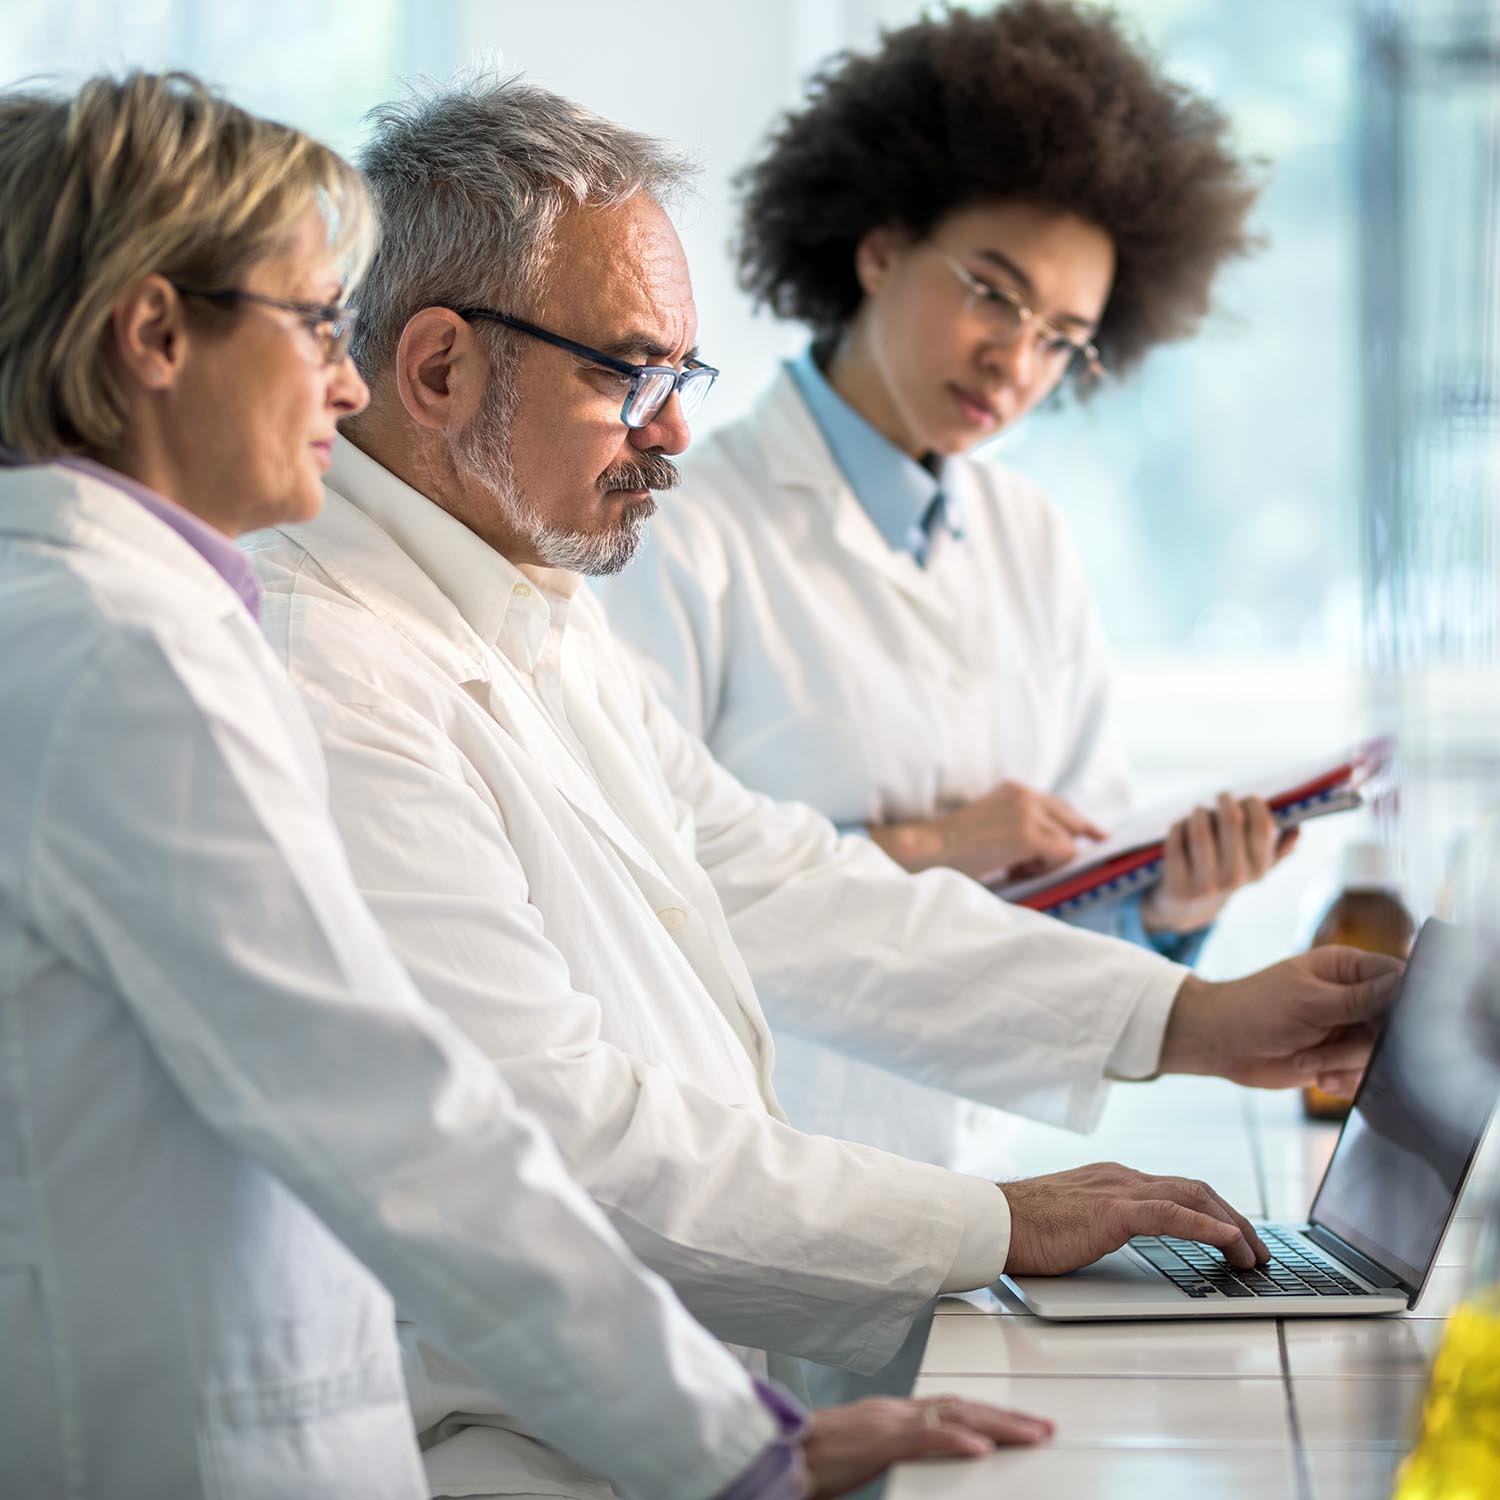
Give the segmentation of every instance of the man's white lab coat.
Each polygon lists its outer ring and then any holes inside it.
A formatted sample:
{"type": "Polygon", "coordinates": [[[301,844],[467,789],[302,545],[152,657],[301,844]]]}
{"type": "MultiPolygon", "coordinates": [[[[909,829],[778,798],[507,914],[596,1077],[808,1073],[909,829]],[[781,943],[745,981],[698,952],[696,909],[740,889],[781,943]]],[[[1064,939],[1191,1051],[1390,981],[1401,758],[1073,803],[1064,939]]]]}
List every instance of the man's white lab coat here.
{"type": "Polygon", "coordinates": [[[323,764],[311,726],[242,601],[187,542],[111,484],[53,467],[0,469],[0,1492],[9,1500],[413,1500],[427,1492],[405,1396],[388,1286],[438,1343],[537,1432],[646,1498],[711,1496],[754,1457],[774,1431],[743,1370],[635,1263],[467,1038],[416,994],[359,898],[326,810],[323,764]]]}
{"type": "MultiPolygon", "coordinates": [[[[1054,792],[1106,824],[1127,808],[1132,791],[1114,727],[1110,655],[1074,548],[1059,512],[1035,486],[999,465],[956,457],[942,471],[962,540],[939,530],[925,568],[887,543],[839,468],[790,371],[782,370],[748,414],[695,444],[684,460],[682,489],[664,496],[637,559],[620,574],[596,584],[616,632],[643,652],[662,698],[729,771],[769,796],[805,801],[845,828],[929,818],[980,797],[1005,779],[1054,792]]],[[[944,1165],[999,1171],[1006,1129],[993,1113],[787,1032],[778,1037],[778,1089],[792,1122],[944,1165]]],[[[1082,924],[1109,928],[1116,913],[1104,910],[1082,924]]]]}
{"type": "MultiPolygon", "coordinates": [[[[1042,1118],[1086,1129],[1102,1104],[1104,1068],[1148,1071],[1183,971],[1135,949],[1005,907],[952,871],[909,878],[865,839],[841,839],[821,816],[747,792],[664,708],[575,575],[513,567],[445,513],[342,440],[320,518],[250,542],[266,592],[266,633],[303,690],[328,759],[333,809],[362,890],[423,993],[475,1038],[519,1097],[548,1123],[570,1167],[641,1257],[667,1277],[693,1312],[729,1343],[873,1371],[897,1349],[915,1312],[942,1287],[983,1284],[1002,1266],[1009,1228],[1003,1196],[992,1184],[788,1128],[771,1091],[772,1048],[762,1002],[787,1026],[1042,1118]]],[[[420,1427],[457,1409],[415,1361],[413,1396],[420,1427]]],[[[482,1445],[472,1450],[474,1483],[485,1475],[482,1445]]]]}

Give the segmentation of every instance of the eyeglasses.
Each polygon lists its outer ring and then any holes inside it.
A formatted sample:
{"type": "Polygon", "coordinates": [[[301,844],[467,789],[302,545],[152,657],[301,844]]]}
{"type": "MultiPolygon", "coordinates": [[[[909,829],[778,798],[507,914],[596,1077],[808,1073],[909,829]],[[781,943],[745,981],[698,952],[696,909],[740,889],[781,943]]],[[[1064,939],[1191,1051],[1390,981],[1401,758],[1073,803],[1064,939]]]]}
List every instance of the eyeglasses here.
{"type": "Polygon", "coordinates": [[[326,304],[282,299],[237,288],[201,289],[178,285],[179,293],[212,302],[231,303],[252,302],[293,313],[312,335],[324,362],[329,365],[346,358],[357,315],[355,309],[345,304],[335,303],[326,304]]]}
{"type": "Polygon", "coordinates": [[[1082,383],[1103,381],[1108,374],[1095,343],[1068,334],[1038,314],[1016,294],[1002,286],[992,285],[971,273],[962,263],[936,246],[931,246],[967,288],[966,309],[976,312],[995,341],[1008,345],[1014,344],[1028,328],[1036,328],[1038,357],[1050,380],[1070,378],[1082,383]]]}
{"type": "Polygon", "coordinates": [[[501,312],[481,307],[457,307],[449,309],[466,320],[483,319],[497,322],[520,333],[578,356],[629,381],[619,417],[627,428],[640,429],[653,422],[674,394],[678,395],[684,419],[692,418],[721,372],[697,360],[690,360],[681,372],[671,367],[633,364],[501,312]]]}

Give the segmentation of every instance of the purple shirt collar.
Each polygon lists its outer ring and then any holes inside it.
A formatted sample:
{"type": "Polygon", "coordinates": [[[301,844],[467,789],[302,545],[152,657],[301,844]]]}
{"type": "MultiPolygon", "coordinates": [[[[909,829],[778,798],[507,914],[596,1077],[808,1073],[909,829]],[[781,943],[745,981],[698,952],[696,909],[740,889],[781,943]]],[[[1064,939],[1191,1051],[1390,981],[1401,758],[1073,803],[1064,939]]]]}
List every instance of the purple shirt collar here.
{"type": "Polygon", "coordinates": [[[254,619],[259,623],[262,592],[252,564],[231,539],[184,508],[129,477],[95,461],[80,457],[66,457],[54,461],[59,467],[71,470],[106,484],[134,500],[175,532],[204,559],[236,594],[254,619]]]}

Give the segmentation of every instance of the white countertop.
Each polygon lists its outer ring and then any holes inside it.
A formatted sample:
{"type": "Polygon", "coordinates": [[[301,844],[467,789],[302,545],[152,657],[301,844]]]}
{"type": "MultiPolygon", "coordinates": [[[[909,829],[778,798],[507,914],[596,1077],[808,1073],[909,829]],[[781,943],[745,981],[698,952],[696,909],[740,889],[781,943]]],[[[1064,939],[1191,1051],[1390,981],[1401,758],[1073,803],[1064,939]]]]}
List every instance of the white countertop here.
{"type": "MultiPolygon", "coordinates": [[[[1233,1500],[1369,1500],[1389,1496],[1393,1471],[1415,1436],[1429,1359],[1442,1335],[1444,1315],[1466,1289],[1466,1269],[1488,1195],[1500,1169],[1500,1131],[1493,1131],[1423,1299],[1410,1315],[1376,1318],[1212,1320],[1058,1324],[1036,1319],[1005,1293],[985,1291],[940,1301],[915,1391],[919,1396],[960,1395],[1051,1417],[1058,1426],[1053,1441],[1037,1449],[1000,1451],[984,1460],[904,1466],[890,1478],[885,1500],[1233,1500]]],[[[1295,1096],[1249,1092],[1214,1080],[1174,1079],[1116,1089],[1099,1130],[1087,1138],[1029,1124],[1019,1133],[1012,1156],[1019,1176],[1110,1158],[1148,1170],[1203,1177],[1246,1214],[1297,1219],[1305,1212],[1336,1138],[1337,1127],[1304,1123],[1295,1096]]]]}

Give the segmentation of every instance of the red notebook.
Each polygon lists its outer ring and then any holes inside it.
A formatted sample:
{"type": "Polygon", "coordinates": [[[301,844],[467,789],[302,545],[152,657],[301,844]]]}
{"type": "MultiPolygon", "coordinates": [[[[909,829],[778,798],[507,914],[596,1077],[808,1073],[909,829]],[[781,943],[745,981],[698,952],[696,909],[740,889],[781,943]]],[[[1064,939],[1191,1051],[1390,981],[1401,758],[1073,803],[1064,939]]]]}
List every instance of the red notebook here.
{"type": "MultiPolygon", "coordinates": [[[[991,889],[1009,902],[1061,916],[1097,901],[1124,897],[1149,888],[1160,879],[1165,852],[1165,840],[1171,825],[1200,803],[1212,806],[1212,797],[1178,800],[1130,816],[1104,844],[1092,844],[1067,865],[1043,875],[1022,880],[991,882],[991,889]]],[[[1394,746],[1383,738],[1363,744],[1333,760],[1301,764],[1234,790],[1236,797],[1264,796],[1279,826],[1287,828],[1316,817],[1364,805],[1390,779],[1394,746]]]]}

